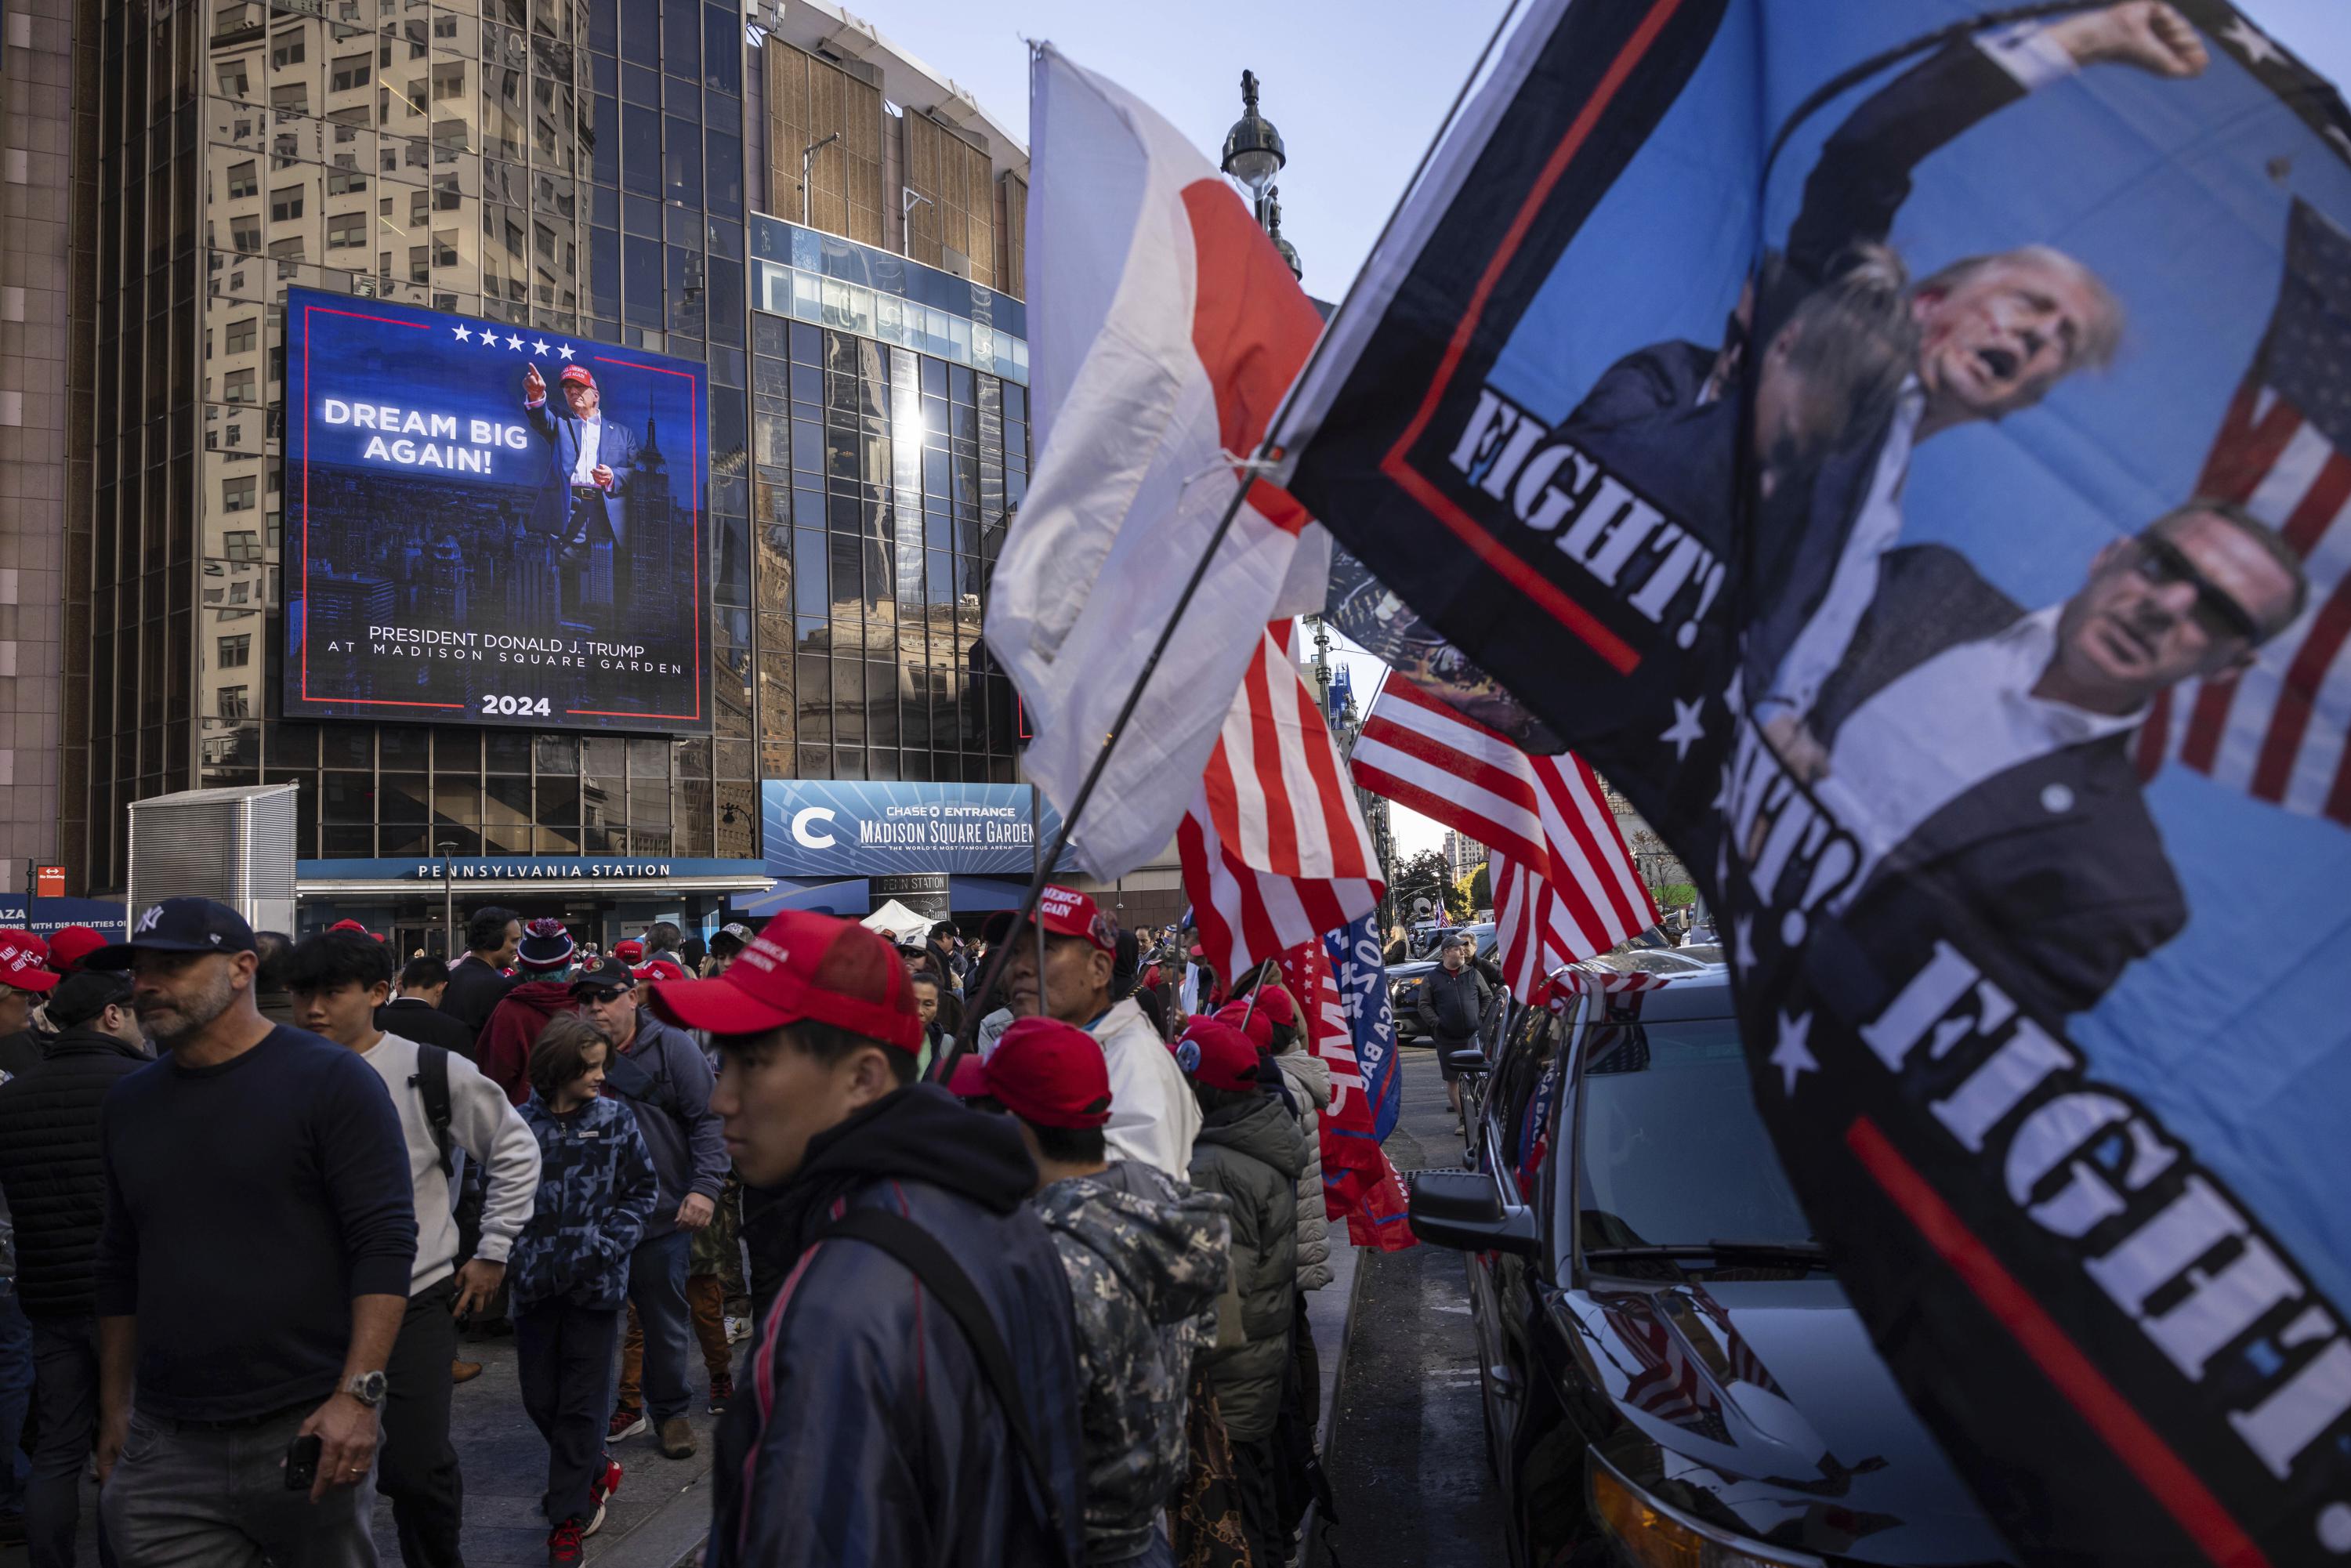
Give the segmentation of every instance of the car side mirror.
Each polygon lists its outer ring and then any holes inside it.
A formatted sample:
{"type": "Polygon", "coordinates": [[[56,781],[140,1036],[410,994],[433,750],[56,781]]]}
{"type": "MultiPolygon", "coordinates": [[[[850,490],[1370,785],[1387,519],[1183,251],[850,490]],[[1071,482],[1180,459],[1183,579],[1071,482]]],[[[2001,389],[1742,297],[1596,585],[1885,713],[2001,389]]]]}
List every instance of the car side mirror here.
{"type": "Polygon", "coordinates": [[[1484,1173],[1464,1170],[1430,1170],[1415,1174],[1410,1179],[1408,1222],[1416,1239],[1433,1245],[1465,1251],[1498,1251],[1534,1257],[1541,1249],[1536,1217],[1531,1207],[1505,1205],[1494,1178],[1484,1173]]]}
{"type": "Polygon", "coordinates": [[[1452,1061],[1457,1069],[1465,1071],[1485,1072],[1489,1070],[1489,1060],[1481,1049],[1463,1049],[1452,1052],[1452,1061]]]}

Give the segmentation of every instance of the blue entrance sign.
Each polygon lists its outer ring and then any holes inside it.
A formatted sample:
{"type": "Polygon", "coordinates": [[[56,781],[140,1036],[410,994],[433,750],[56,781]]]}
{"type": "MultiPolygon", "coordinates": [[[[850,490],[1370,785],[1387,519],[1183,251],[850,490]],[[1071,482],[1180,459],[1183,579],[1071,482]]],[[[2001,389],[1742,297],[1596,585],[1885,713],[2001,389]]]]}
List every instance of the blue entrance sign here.
{"type": "MultiPolygon", "coordinates": [[[[944,873],[1026,874],[1032,867],[1031,786],[1012,784],[925,783],[871,783],[769,779],[763,786],[763,840],[769,873],[799,878],[944,873]]],[[[1059,831],[1060,818],[1049,802],[1039,802],[1038,831],[1048,845],[1059,831]]]]}

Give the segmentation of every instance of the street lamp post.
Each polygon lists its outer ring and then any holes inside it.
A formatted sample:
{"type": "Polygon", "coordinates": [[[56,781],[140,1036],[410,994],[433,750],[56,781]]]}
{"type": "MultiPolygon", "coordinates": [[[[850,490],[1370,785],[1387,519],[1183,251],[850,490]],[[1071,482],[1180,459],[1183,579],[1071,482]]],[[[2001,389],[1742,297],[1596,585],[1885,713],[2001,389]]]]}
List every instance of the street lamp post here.
{"type": "Polygon", "coordinates": [[[455,953],[456,936],[454,915],[454,887],[452,857],[456,847],[455,841],[442,841],[436,846],[443,861],[444,893],[444,963],[453,960],[455,953]]]}
{"type": "Polygon", "coordinates": [[[1279,131],[1259,110],[1259,83],[1252,72],[1245,69],[1240,79],[1245,112],[1230,128],[1224,144],[1220,166],[1226,173],[1240,181],[1251,191],[1253,210],[1261,227],[1265,225],[1271,182],[1286,163],[1286,152],[1279,131]]]}
{"type": "Polygon", "coordinates": [[[810,186],[813,154],[831,143],[841,140],[841,132],[834,132],[820,140],[805,147],[802,155],[803,171],[801,183],[802,203],[802,227],[810,226],[810,186]]]}

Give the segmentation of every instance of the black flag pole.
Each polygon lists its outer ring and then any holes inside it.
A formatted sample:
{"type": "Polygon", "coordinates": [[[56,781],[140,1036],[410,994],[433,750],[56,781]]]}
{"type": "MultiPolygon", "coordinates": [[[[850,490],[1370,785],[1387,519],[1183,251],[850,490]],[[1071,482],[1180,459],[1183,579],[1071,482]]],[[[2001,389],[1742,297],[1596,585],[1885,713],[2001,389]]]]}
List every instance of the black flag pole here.
{"type": "MultiPolygon", "coordinates": [[[[997,992],[1021,928],[1033,921],[1037,905],[1151,679],[1231,528],[1258,475],[1280,453],[1280,435],[1293,402],[1286,393],[1251,459],[1239,465],[1236,488],[1183,587],[1060,825],[1050,851],[1037,857],[1029,883],[1004,942],[992,948],[980,984],[967,1010],[966,1029],[932,1068],[932,1079],[944,1082],[951,1076],[956,1059],[968,1048],[997,992]]],[[[1377,256],[1519,9],[1520,0],[1510,0],[1425,149],[1367,256],[1377,256]]],[[[1302,385],[1332,336],[1326,325],[1291,383],[1291,392],[1302,385]]],[[[1360,269],[1332,318],[1337,319],[1363,281],[1360,269]]],[[[1038,985],[1042,1000],[1042,950],[1040,932],[1038,985]]]]}

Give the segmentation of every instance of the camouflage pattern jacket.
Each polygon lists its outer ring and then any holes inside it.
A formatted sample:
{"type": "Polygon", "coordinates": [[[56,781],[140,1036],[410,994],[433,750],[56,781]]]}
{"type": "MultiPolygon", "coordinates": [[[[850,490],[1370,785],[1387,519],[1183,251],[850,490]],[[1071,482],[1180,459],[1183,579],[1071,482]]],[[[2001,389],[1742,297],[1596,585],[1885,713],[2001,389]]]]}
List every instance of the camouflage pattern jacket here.
{"type": "Polygon", "coordinates": [[[513,1246],[507,1276],[515,1309],[558,1297],[591,1308],[619,1308],[626,1299],[631,1256],[655,1213],[658,1186],[651,1156],[631,1105],[618,1096],[600,1096],[567,1114],[557,1115],[534,1091],[518,1109],[541,1148],[540,1177],[529,1222],[513,1246]]]}
{"type": "Polygon", "coordinates": [[[1088,1563],[1125,1563],[1147,1549],[1155,1520],[1182,1480],[1186,1452],[1185,1430],[1190,1353],[1203,1313],[1212,1313],[1228,1273],[1229,1204],[1219,1195],[1184,1188],[1148,1166],[1121,1161],[1101,1178],[1071,1177],[1046,1186],[1031,1202],[1050,1233],[1071,1287],[1081,1382],[1081,1414],[1086,1473],[1084,1533],[1088,1563]]]}

